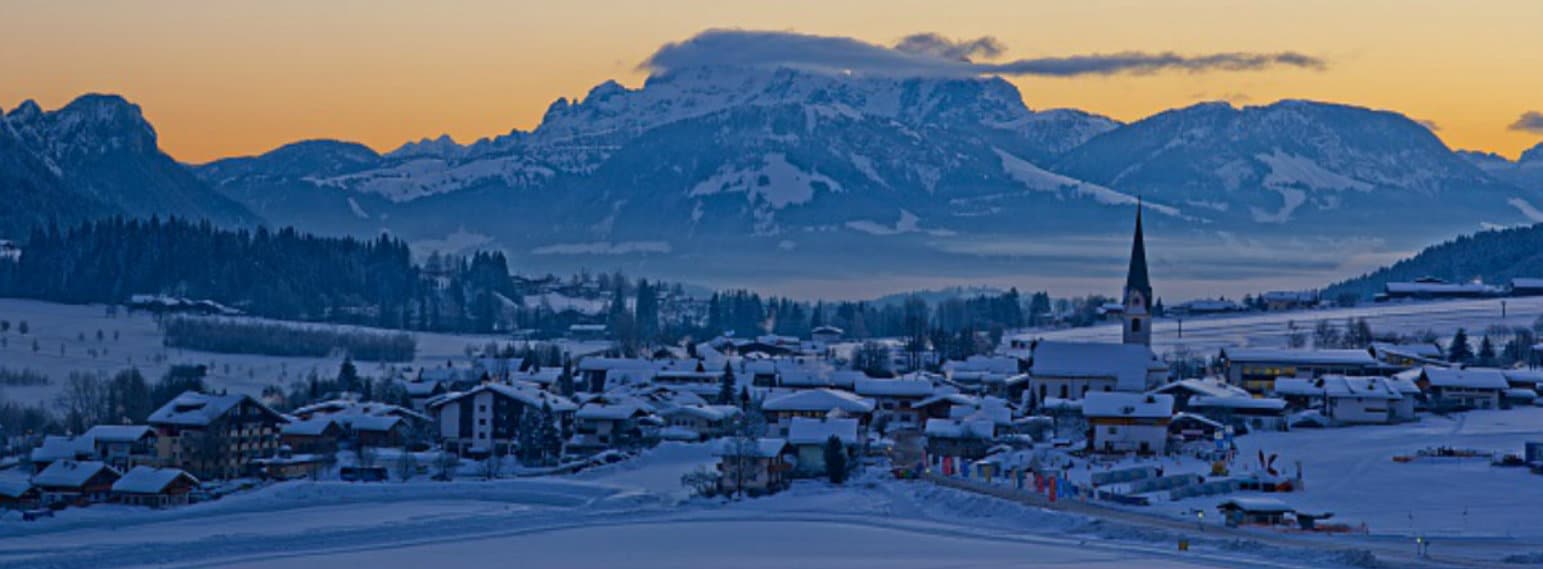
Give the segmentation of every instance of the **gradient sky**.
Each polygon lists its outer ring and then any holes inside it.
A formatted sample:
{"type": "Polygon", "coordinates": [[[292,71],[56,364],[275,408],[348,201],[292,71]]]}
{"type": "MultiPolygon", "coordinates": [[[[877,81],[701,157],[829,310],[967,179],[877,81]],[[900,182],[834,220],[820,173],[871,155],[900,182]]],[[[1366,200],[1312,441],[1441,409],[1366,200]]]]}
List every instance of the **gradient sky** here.
{"type": "Polygon", "coordinates": [[[1131,51],[1196,53],[1297,51],[1328,59],[1327,70],[1278,69],[1253,72],[1062,78],[1014,78],[1030,108],[1077,107],[1128,121],[1195,101],[1226,99],[1238,104],[1263,104],[1282,98],[1309,98],[1394,110],[1433,124],[1448,145],[1515,156],[1543,135],[1507,129],[1525,112],[1543,110],[1543,3],[1536,0],[1452,1],[1119,1],[1033,2],[1021,0],[857,1],[594,0],[559,2],[514,1],[272,0],[250,2],[195,0],[0,0],[0,106],[9,109],[31,97],[50,110],[85,92],[116,92],[141,105],[173,157],[192,162],[258,152],[304,138],[341,138],[388,150],[410,140],[447,133],[462,142],[535,126],[552,99],[579,96],[607,78],[637,87],[645,76],[636,66],[662,44],[711,28],[763,29],[846,36],[886,45],[911,33],[932,32],[961,39],[992,35],[1008,46],[1004,59],[1131,51]]]}

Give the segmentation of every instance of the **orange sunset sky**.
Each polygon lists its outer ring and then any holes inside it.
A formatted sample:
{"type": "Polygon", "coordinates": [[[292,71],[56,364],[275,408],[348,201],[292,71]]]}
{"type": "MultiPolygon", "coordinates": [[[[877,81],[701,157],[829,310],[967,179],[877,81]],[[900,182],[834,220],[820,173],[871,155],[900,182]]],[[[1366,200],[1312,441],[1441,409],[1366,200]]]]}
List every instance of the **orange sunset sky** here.
{"type": "Polygon", "coordinates": [[[1130,121],[1161,110],[1204,100],[1226,99],[1238,104],[1263,104],[1282,98],[1309,98],[1394,110],[1435,125],[1437,134],[1453,147],[1494,151],[1513,158],[1543,135],[1510,128],[1524,112],[1543,110],[1543,1],[1077,1],[857,1],[592,0],[565,2],[338,0],[199,1],[185,0],[112,1],[0,0],[0,105],[9,110],[29,97],[51,110],[86,92],[116,92],[141,105],[170,154],[189,163],[262,151],[306,137],[357,140],[384,152],[413,139],[448,133],[462,142],[535,126],[552,99],[581,96],[593,85],[612,78],[635,88],[647,75],[637,66],[660,46],[710,28],[781,30],[850,37],[885,45],[911,33],[932,32],[961,39],[992,35],[1006,45],[1008,59],[1129,51],[1196,53],[1295,51],[1327,59],[1327,68],[1063,78],[1011,77],[1031,108],[1076,107],[1130,121]]]}

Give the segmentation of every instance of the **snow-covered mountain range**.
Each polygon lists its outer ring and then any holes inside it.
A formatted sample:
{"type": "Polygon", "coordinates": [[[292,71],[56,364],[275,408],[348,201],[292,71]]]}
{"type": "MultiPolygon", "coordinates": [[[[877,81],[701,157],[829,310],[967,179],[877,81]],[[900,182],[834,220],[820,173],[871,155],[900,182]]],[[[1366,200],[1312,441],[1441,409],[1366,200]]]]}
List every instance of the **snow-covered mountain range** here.
{"type": "MultiPolygon", "coordinates": [[[[697,67],[658,73],[637,89],[605,81],[580,99],[554,101],[537,128],[463,144],[446,137],[416,141],[383,155],[356,143],[322,140],[293,143],[262,155],[221,160],[191,168],[202,183],[270,222],[325,233],[371,234],[387,230],[429,247],[498,246],[531,270],[619,267],[719,282],[752,283],[765,278],[824,279],[900,273],[960,281],[1032,268],[1039,274],[1065,274],[1101,266],[1122,252],[1104,240],[1123,240],[1139,198],[1149,211],[1150,234],[1174,243],[1153,253],[1180,268],[1188,255],[1223,261],[1231,248],[1278,242],[1320,255],[1320,243],[1358,243],[1403,250],[1484,226],[1541,221],[1543,150],[1535,149],[1519,162],[1453,151],[1417,122],[1396,113],[1303,100],[1240,108],[1213,102],[1172,110],[1129,124],[1074,109],[1032,110],[1014,85],[999,78],[893,78],[777,68],[697,67]]],[[[905,286],[935,286],[939,282],[916,280],[905,286]]],[[[13,155],[0,145],[0,161],[13,155]]]]}
{"type": "Polygon", "coordinates": [[[62,222],[105,215],[149,216],[158,214],[205,218],[221,224],[250,225],[260,220],[235,201],[214,191],[159,149],[155,132],[137,106],[113,95],[86,95],[55,111],[45,113],[35,102],[27,101],[0,117],[0,201],[7,205],[0,209],[0,231],[16,231],[39,222],[54,220],[62,222]]]}

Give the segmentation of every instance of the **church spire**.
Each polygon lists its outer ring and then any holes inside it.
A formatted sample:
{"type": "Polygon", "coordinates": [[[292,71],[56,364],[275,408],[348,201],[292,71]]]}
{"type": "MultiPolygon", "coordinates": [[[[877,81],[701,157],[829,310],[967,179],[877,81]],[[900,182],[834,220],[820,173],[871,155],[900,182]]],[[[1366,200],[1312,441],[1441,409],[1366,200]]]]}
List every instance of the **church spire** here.
{"type": "Polygon", "coordinates": [[[1146,259],[1142,221],[1141,203],[1138,199],[1138,207],[1131,251],[1130,261],[1124,293],[1123,312],[1124,327],[1122,337],[1123,343],[1150,346],[1151,338],[1151,305],[1153,298],[1146,259]]]}
{"type": "Polygon", "coordinates": [[[1127,294],[1132,291],[1139,291],[1149,299],[1151,295],[1151,287],[1149,279],[1144,243],[1141,206],[1138,200],[1138,208],[1127,276],[1127,281],[1125,286],[1127,294]]]}

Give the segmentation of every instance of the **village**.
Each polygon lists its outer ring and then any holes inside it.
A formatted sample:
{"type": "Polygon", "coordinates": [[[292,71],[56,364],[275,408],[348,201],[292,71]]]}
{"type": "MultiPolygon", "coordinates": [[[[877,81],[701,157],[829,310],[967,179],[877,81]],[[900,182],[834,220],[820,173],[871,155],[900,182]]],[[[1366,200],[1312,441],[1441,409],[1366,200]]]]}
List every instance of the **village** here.
{"type": "MultiPolygon", "coordinates": [[[[151,412],[144,424],[97,424],[75,435],[48,435],[0,460],[0,524],[45,523],[96,507],[180,508],[291,481],[433,484],[571,475],[636,460],[663,446],[702,448],[712,464],[679,472],[681,488],[698,499],[750,499],[784,492],[805,480],[837,485],[859,476],[918,481],[1047,508],[1068,503],[1137,511],[1213,525],[1341,534],[1425,530],[1390,526],[1389,516],[1330,510],[1313,492],[1332,472],[1303,470],[1312,448],[1375,426],[1432,426],[1473,414],[1491,422],[1510,413],[1536,417],[1543,374],[1536,366],[1543,344],[1528,346],[1503,367],[1488,338],[1475,350],[1465,335],[1450,342],[1377,340],[1362,320],[1332,333],[1361,336],[1362,347],[1229,347],[1176,362],[1153,351],[1153,294],[1138,215],[1122,302],[1105,310],[1119,324],[1120,342],[1074,341],[1010,334],[989,351],[954,360],[895,341],[853,341],[836,326],[818,326],[808,337],[727,335],[682,346],[656,346],[647,356],[623,357],[605,349],[604,330],[579,326],[575,342],[497,348],[364,383],[350,360],[303,405],[289,405],[280,392],[257,395],[188,389],[151,412]]],[[[1506,472],[1543,473],[1543,433],[1528,427],[1496,449],[1430,444],[1412,434],[1385,456],[1364,457],[1386,470],[1458,462],[1506,472]]]]}

